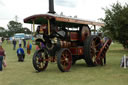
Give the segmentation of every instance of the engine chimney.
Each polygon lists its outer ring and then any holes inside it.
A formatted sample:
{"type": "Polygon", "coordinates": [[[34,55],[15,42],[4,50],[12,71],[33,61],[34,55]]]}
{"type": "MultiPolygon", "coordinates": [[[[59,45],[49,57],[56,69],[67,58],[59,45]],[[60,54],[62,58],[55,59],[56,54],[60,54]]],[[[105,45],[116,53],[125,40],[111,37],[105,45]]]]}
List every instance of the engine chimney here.
{"type": "Polygon", "coordinates": [[[56,12],[54,10],[54,0],[49,0],[49,12],[47,13],[50,13],[55,14],[56,12]]]}

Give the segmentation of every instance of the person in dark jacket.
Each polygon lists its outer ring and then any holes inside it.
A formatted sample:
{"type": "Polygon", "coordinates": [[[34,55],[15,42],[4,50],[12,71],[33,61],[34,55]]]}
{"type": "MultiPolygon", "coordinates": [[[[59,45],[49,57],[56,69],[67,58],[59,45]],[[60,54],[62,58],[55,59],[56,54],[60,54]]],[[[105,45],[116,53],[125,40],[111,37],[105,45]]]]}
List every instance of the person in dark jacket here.
{"type": "Polygon", "coordinates": [[[23,39],[24,48],[26,48],[26,41],[27,40],[23,39]]]}
{"type": "Polygon", "coordinates": [[[1,41],[2,39],[2,44],[4,41],[4,37],[2,37],[1,41]]]}
{"type": "Polygon", "coordinates": [[[12,42],[13,42],[13,50],[17,49],[16,48],[16,40],[14,38],[12,42]]]}
{"type": "Polygon", "coordinates": [[[23,48],[21,48],[21,45],[17,50],[18,61],[21,62],[23,62],[25,57],[25,53],[23,48]]]}

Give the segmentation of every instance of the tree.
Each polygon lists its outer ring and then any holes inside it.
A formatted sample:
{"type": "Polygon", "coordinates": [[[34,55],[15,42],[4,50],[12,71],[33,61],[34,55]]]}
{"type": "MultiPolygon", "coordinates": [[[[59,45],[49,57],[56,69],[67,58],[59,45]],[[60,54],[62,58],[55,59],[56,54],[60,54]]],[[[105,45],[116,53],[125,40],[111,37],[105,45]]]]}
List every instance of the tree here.
{"type": "Polygon", "coordinates": [[[104,32],[104,34],[110,37],[114,40],[118,41],[119,42],[123,45],[124,48],[128,48],[128,4],[123,5],[125,6],[120,6],[122,5],[118,2],[115,4],[111,5],[111,9],[107,9],[109,8],[104,9],[105,11],[105,18],[103,19],[104,18],[100,19],[105,23],[105,26],[100,29],[104,32]]]}
{"type": "Polygon", "coordinates": [[[31,34],[31,31],[26,27],[22,28],[24,29],[24,33],[29,34],[31,34]]]}
{"type": "Polygon", "coordinates": [[[10,21],[8,25],[7,24],[9,31],[11,32],[11,36],[12,35],[16,33],[21,33],[22,31],[22,24],[18,22],[12,21],[10,21]]]}
{"type": "Polygon", "coordinates": [[[4,27],[0,27],[0,30],[5,30],[5,28],[4,27]]]}
{"type": "Polygon", "coordinates": [[[26,28],[23,28],[21,23],[20,22],[10,21],[8,25],[7,25],[9,30],[9,34],[7,35],[12,36],[16,33],[25,33],[30,34],[31,32],[28,28],[24,27],[26,28]]]}
{"type": "Polygon", "coordinates": [[[2,27],[0,27],[0,37],[3,37],[4,35],[5,29],[2,27]]]}

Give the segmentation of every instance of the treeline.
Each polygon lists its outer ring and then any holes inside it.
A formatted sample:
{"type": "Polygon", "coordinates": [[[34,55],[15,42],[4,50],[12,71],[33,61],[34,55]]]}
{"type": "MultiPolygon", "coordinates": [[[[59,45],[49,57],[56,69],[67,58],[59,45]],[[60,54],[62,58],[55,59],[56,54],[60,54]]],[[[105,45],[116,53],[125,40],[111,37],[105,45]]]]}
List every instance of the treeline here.
{"type": "Polygon", "coordinates": [[[10,37],[14,35],[16,33],[22,33],[31,34],[31,32],[27,27],[23,27],[22,24],[23,23],[13,21],[9,21],[9,23],[7,25],[8,29],[3,28],[5,27],[0,27],[0,37],[10,37]]]}

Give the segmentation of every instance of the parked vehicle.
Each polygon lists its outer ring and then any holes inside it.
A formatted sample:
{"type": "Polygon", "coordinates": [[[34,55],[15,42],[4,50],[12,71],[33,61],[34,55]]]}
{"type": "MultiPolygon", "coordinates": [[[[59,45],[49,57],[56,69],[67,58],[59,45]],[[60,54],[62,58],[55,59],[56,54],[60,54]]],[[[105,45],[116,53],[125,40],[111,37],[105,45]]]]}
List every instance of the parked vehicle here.
{"type": "Polygon", "coordinates": [[[17,40],[21,39],[25,39],[25,34],[23,33],[16,33],[15,35],[14,33],[14,38],[17,40]]]}
{"type": "Polygon", "coordinates": [[[74,65],[76,61],[76,60],[83,59],[85,60],[88,66],[104,65],[106,62],[105,54],[108,49],[110,44],[111,44],[111,40],[109,38],[102,46],[102,43],[100,37],[95,35],[91,35],[91,31],[88,25],[99,26],[104,26],[104,24],[102,23],[84,20],[62,16],[56,15],[53,9],[53,0],[50,0],[50,3],[52,6],[50,9],[49,13],[45,14],[39,14],[30,16],[24,19],[25,24],[26,23],[29,23],[34,25],[35,24],[39,25],[37,29],[35,34],[38,36],[36,40],[35,39],[36,44],[41,48],[38,50],[36,50],[33,56],[33,65],[36,70],[40,72],[40,71],[44,71],[47,67],[48,66],[48,62],[53,62],[57,61],[57,65],[60,71],[65,72],[69,71],[73,63],[74,65]]]}
{"type": "Polygon", "coordinates": [[[23,39],[31,39],[32,35],[28,34],[20,33],[16,33],[15,35],[14,33],[14,37],[16,40],[23,39]]]}

